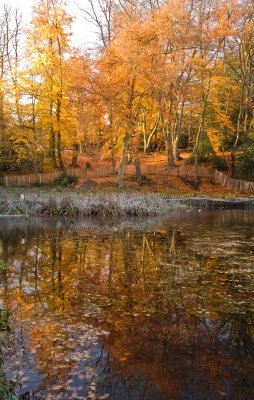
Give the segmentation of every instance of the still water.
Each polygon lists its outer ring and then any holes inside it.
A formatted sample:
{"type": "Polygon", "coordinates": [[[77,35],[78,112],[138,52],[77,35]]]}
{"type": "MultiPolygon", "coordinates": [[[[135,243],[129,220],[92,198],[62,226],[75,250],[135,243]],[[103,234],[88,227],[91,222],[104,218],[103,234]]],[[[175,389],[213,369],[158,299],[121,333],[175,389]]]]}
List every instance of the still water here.
{"type": "Polygon", "coordinates": [[[16,391],[25,399],[48,399],[170,400],[254,400],[254,327],[254,211],[196,212],[174,211],[167,218],[159,219],[118,221],[33,219],[28,220],[0,219],[0,263],[7,266],[0,269],[0,292],[1,306],[11,311],[10,328],[4,350],[6,377],[16,383],[16,391]]]}

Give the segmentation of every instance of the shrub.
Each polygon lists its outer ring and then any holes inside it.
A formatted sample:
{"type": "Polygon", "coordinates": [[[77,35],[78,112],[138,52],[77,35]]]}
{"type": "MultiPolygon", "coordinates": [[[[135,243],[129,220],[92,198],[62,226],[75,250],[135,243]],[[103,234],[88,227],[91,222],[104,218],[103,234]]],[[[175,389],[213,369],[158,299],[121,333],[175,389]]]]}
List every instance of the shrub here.
{"type": "Polygon", "coordinates": [[[212,166],[217,169],[223,171],[225,171],[229,169],[229,168],[225,159],[216,155],[212,158],[212,166]]]}
{"type": "Polygon", "coordinates": [[[251,143],[248,147],[246,146],[243,150],[242,154],[239,158],[239,165],[238,163],[239,171],[240,173],[242,178],[248,180],[253,180],[254,178],[254,143],[251,143]]]}
{"type": "Polygon", "coordinates": [[[68,175],[65,173],[63,173],[60,177],[55,180],[54,184],[60,186],[66,187],[70,186],[74,186],[76,185],[78,181],[78,177],[75,175],[68,175]]]}

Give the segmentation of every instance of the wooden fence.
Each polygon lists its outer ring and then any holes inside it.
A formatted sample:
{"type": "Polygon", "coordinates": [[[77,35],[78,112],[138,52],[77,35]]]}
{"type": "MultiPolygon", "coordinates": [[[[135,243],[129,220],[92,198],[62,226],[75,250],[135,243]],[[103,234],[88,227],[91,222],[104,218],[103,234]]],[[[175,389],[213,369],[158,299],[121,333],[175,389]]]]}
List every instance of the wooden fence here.
{"type": "Polygon", "coordinates": [[[238,179],[234,179],[228,176],[222,172],[217,171],[216,169],[214,173],[215,183],[216,183],[221,185],[232,191],[236,192],[249,193],[251,194],[254,193],[254,182],[246,181],[238,179]]]}
{"type": "MultiPolygon", "coordinates": [[[[226,189],[231,190],[237,193],[241,193],[254,194],[254,182],[246,181],[238,179],[234,179],[230,177],[224,173],[217,170],[211,167],[208,167],[204,165],[198,165],[198,176],[202,178],[208,178],[213,179],[215,183],[225,187],[226,189]]],[[[168,170],[166,165],[157,167],[147,164],[144,169],[145,174],[157,175],[161,174],[165,174],[169,176],[177,176],[187,178],[193,178],[195,175],[195,167],[192,165],[182,165],[175,167],[171,170],[168,170]]]]}
{"type": "MultiPolygon", "coordinates": [[[[212,168],[213,167],[207,167],[201,164],[198,168],[198,176],[202,178],[209,178],[213,179],[215,183],[220,185],[226,188],[226,189],[231,190],[237,193],[243,193],[254,194],[254,182],[246,181],[238,179],[234,179],[230,177],[224,173],[212,168]]],[[[169,175],[184,177],[194,177],[195,173],[195,167],[191,165],[183,165],[173,169],[172,171],[169,171],[169,175]]]]}
{"type": "MultiPolygon", "coordinates": [[[[231,178],[224,173],[214,169],[211,167],[207,167],[203,165],[199,165],[198,170],[198,175],[202,178],[209,178],[214,180],[216,184],[222,185],[229,190],[236,192],[254,194],[254,182],[250,182],[231,178]]],[[[51,184],[64,173],[60,170],[48,173],[43,173],[20,175],[12,175],[0,176],[0,186],[30,186],[44,184],[51,184]]],[[[142,171],[145,175],[156,176],[162,175],[171,176],[176,176],[189,178],[193,178],[195,174],[195,167],[192,165],[180,165],[169,171],[166,164],[144,164],[142,167],[142,171]]],[[[86,172],[83,168],[71,169],[67,170],[68,174],[72,175],[74,174],[79,177],[83,177],[85,179],[92,179],[101,178],[109,176],[112,176],[112,169],[109,167],[98,168],[100,167],[96,167],[86,172]]],[[[129,164],[126,168],[126,174],[134,174],[134,166],[129,164]]]]}
{"type": "MultiPolygon", "coordinates": [[[[171,171],[169,171],[169,175],[177,176],[182,177],[187,177],[185,178],[192,177],[192,179],[195,175],[195,166],[191,165],[181,165],[177,167],[176,167],[171,171]]],[[[214,179],[214,169],[211,167],[207,167],[202,164],[198,166],[198,176],[202,178],[209,178],[214,179]]]]}
{"type": "MultiPolygon", "coordinates": [[[[191,165],[182,165],[176,166],[169,170],[166,162],[162,163],[155,164],[149,163],[141,165],[142,169],[142,173],[145,175],[159,176],[176,176],[188,178],[193,178],[195,175],[195,166],[191,165]]],[[[207,167],[202,164],[198,166],[198,175],[203,178],[209,178],[214,179],[214,169],[211,167],[207,167]]],[[[133,166],[133,173],[135,172],[133,166]]]]}
{"type": "MultiPolygon", "coordinates": [[[[0,186],[14,186],[21,187],[47,184],[51,184],[63,174],[63,171],[57,169],[56,171],[45,173],[26,174],[20,175],[10,175],[0,176],[0,186]]],[[[69,175],[75,175],[79,177],[84,177],[84,179],[91,179],[100,178],[112,175],[111,168],[98,168],[96,167],[87,172],[81,168],[74,169],[72,168],[66,170],[69,175]]]]}
{"type": "Polygon", "coordinates": [[[5,186],[29,186],[39,184],[49,184],[53,182],[62,175],[63,171],[58,170],[57,171],[46,173],[27,174],[21,175],[10,175],[0,176],[0,185],[5,186]]]}

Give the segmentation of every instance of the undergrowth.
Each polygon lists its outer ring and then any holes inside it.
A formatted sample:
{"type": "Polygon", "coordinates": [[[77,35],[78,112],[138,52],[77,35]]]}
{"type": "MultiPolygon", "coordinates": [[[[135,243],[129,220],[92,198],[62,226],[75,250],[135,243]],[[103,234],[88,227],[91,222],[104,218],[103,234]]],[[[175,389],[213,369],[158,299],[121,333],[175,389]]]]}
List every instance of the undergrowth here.
{"type": "Polygon", "coordinates": [[[69,186],[75,187],[78,182],[78,177],[75,175],[69,175],[65,173],[62,174],[62,175],[55,180],[54,185],[56,185],[64,187],[71,187],[69,186]]]}
{"type": "Polygon", "coordinates": [[[105,217],[118,216],[143,216],[165,214],[172,208],[172,205],[167,204],[159,195],[153,194],[116,193],[95,193],[87,194],[75,192],[71,193],[61,193],[60,191],[55,193],[45,193],[39,194],[33,193],[25,196],[25,204],[21,196],[17,194],[12,195],[8,194],[0,198],[0,214],[5,215],[24,215],[26,210],[27,215],[76,216],[101,216],[105,217]]]}

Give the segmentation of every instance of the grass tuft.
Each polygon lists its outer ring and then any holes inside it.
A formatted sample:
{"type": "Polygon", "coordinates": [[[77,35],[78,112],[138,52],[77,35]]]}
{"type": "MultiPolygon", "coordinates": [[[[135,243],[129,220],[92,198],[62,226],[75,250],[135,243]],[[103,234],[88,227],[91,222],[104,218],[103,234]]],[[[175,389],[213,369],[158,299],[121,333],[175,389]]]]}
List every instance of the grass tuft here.
{"type": "Polygon", "coordinates": [[[174,198],[158,194],[114,191],[110,192],[85,192],[74,190],[71,191],[66,189],[62,190],[61,189],[44,192],[29,191],[25,196],[16,191],[12,192],[5,191],[0,194],[0,215],[5,216],[32,216],[40,215],[78,217],[86,216],[115,217],[136,216],[140,217],[147,216],[166,215],[170,210],[182,207],[224,209],[233,209],[240,208],[245,209],[254,208],[254,199],[237,199],[207,198],[192,196],[174,198]]]}
{"type": "Polygon", "coordinates": [[[105,193],[90,193],[86,194],[78,192],[68,193],[63,193],[61,191],[54,193],[43,193],[39,195],[34,193],[27,194],[25,198],[25,204],[19,194],[9,194],[0,198],[0,214],[5,215],[24,215],[26,210],[26,215],[40,215],[63,216],[68,216],[72,217],[79,216],[101,216],[105,217],[128,216],[144,216],[166,214],[173,206],[161,198],[160,195],[154,194],[124,193],[115,193],[111,192],[105,193]]]}

